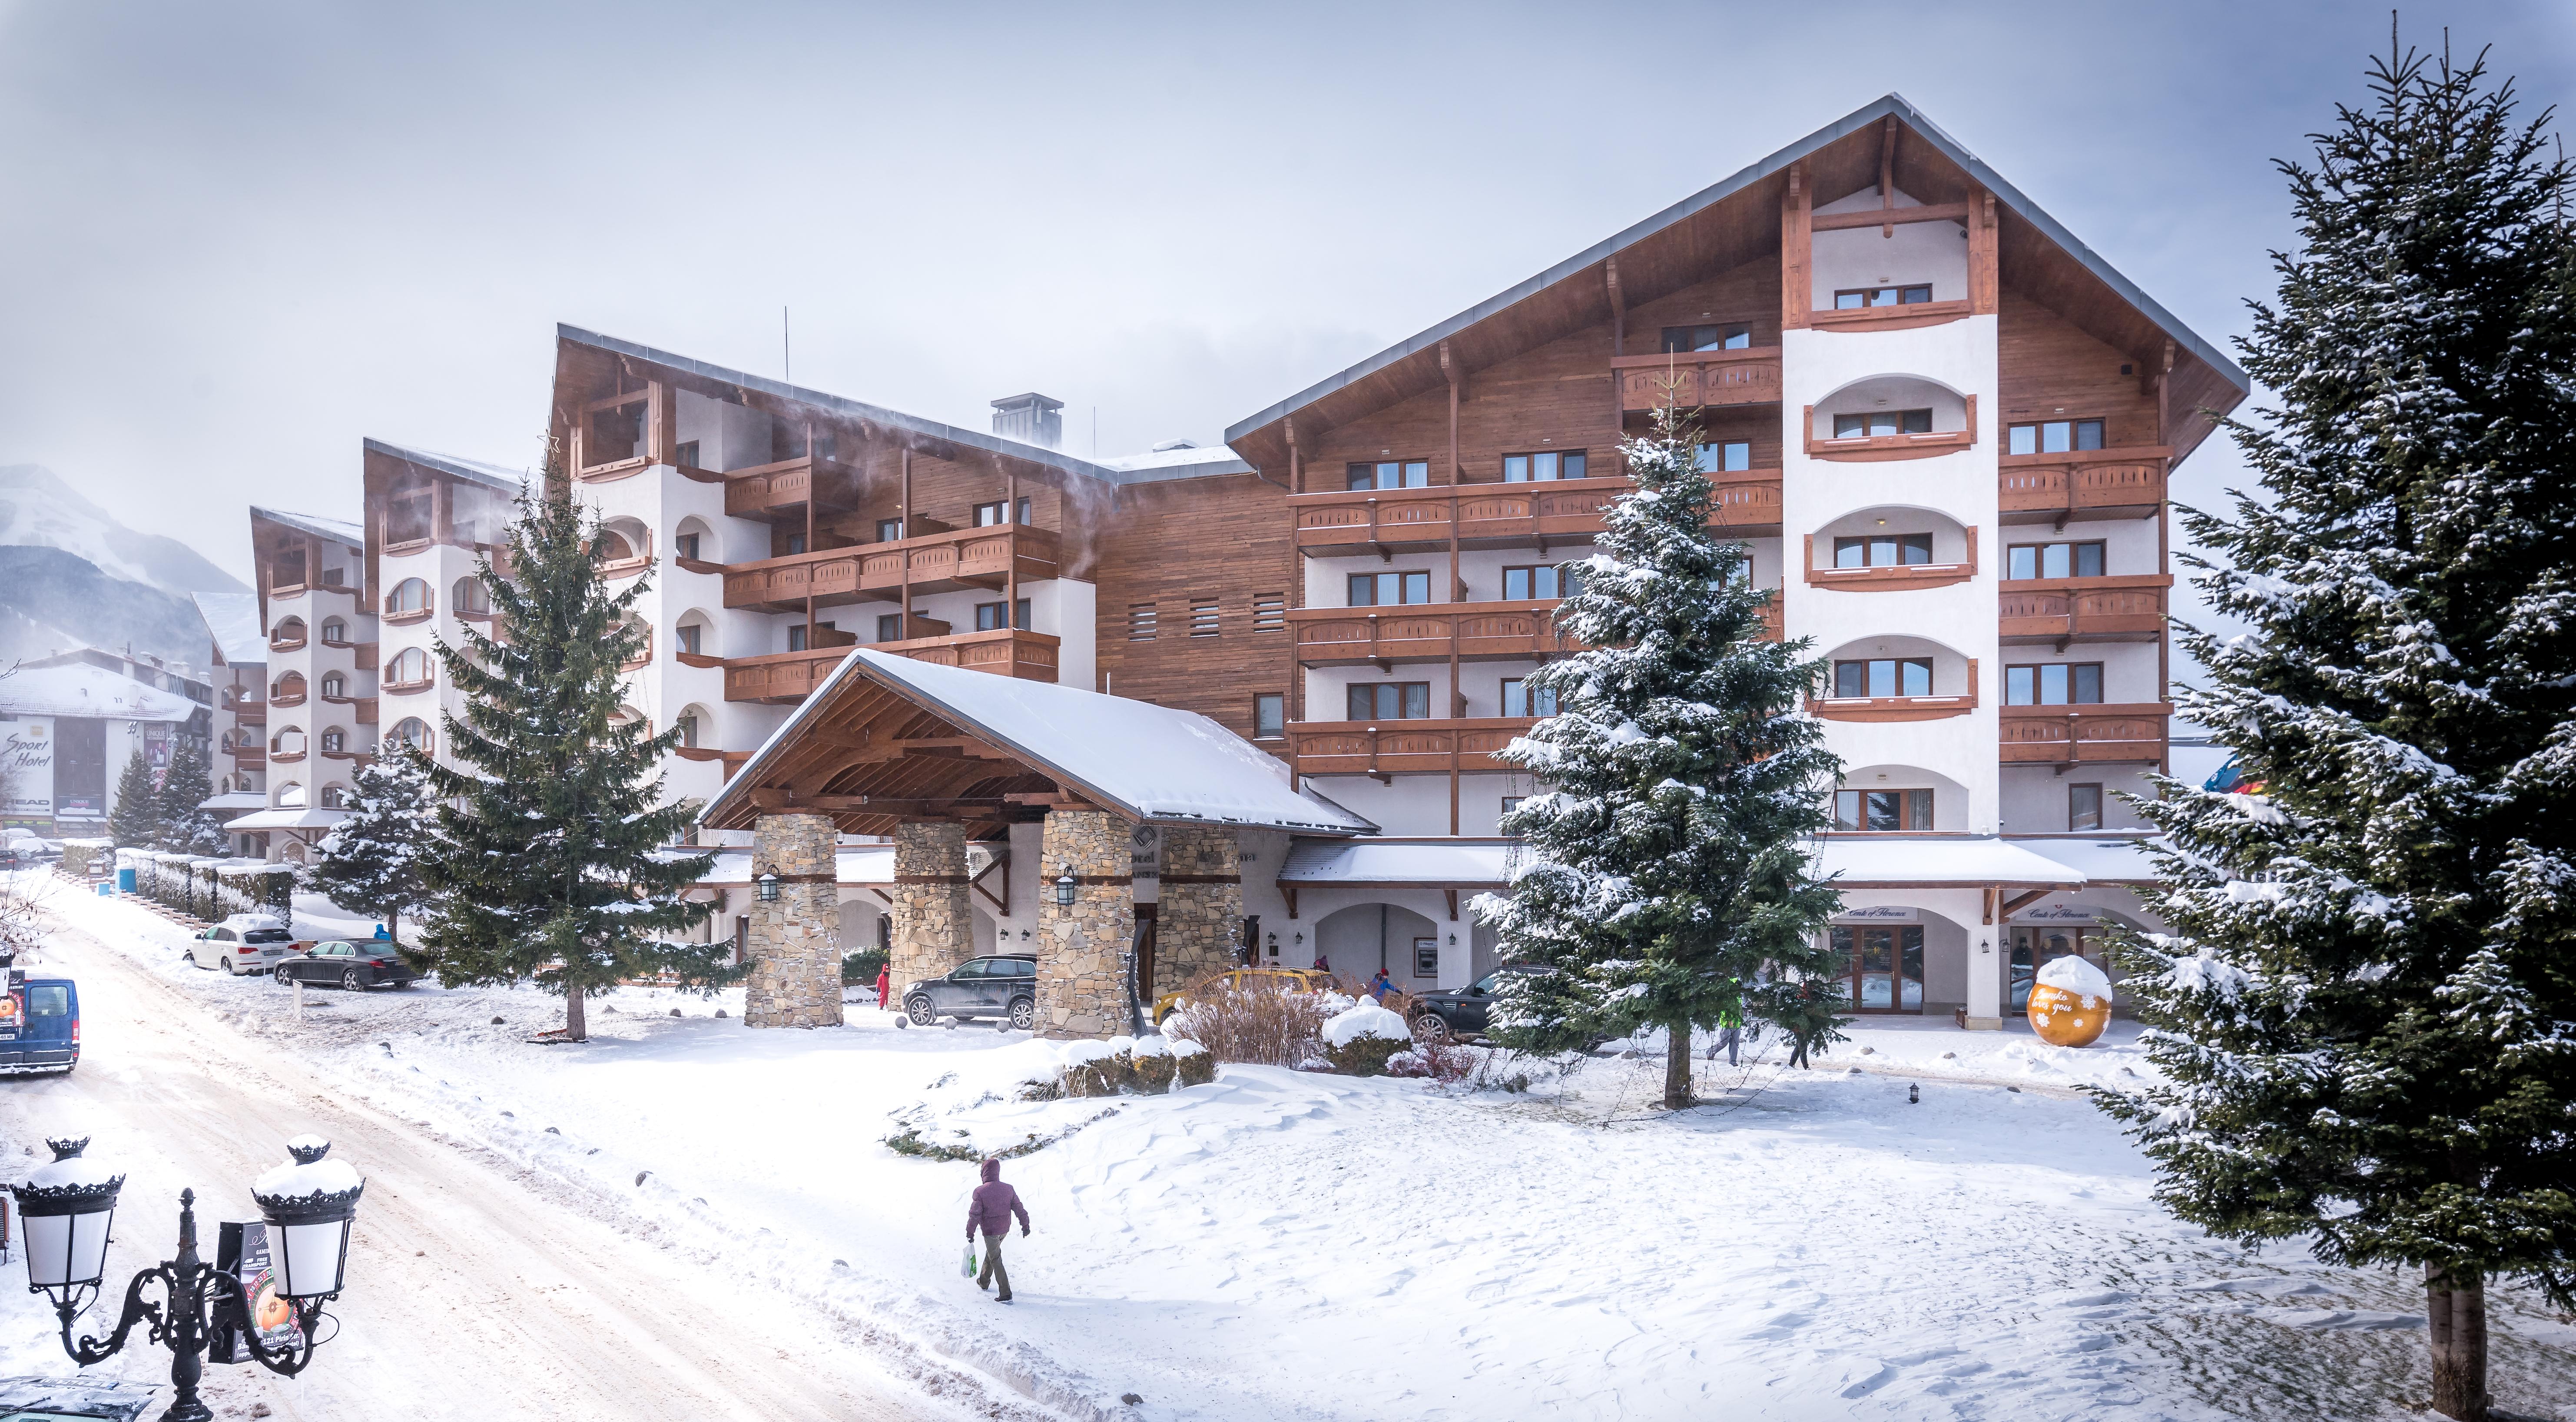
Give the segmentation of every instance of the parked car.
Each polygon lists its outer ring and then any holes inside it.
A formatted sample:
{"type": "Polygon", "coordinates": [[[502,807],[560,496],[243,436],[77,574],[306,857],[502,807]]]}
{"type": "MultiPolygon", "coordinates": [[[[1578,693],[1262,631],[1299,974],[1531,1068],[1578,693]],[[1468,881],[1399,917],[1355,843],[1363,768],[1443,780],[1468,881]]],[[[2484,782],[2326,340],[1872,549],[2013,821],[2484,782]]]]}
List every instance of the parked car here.
{"type": "Polygon", "coordinates": [[[0,997],[0,1075],[41,1072],[71,1072],[79,1057],[79,1007],[76,987],[72,980],[39,970],[11,973],[5,997],[0,997]]]}
{"type": "Polygon", "coordinates": [[[187,953],[189,961],[199,968],[217,968],[229,975],[266,972],[301,948],[283,921],[268,914],[234,914],[218,924],[194,935],[187,953]]]}
{"type": "Polygon", "coordinates": [[[906,1016],[916,1025],[929,1026],[942,1016],[966,1020],[1006,1018],[1013,1027],[1025,1030],[1034,1027],[1037,961],[1034,955],[999,955],[971,959],[940,978],[913,983],[904,988],[901,999],[906,1016]]]}
{"type": "Polygon", "coordinates": [[[343,939],[317,942],[280,962],[272,971],[278,982],[335,983],[347,991],[358,991],[377,986],[408,987],[420,976],[399,958],[391,942],[373,941],[358,944],[343,939]]]}
{"type": "Polygon", "coordinates": [[[1489,1012],[1503,984],[1511,977],[1553,971],[1540,964],[1506,964],[1459,989],[1421,994],[1410,1024],[1417,1037],[1434,1042],[1450,1036],[1480,1037],[1487,1031],[1489,1012]]]}
{"type": "Polygon", "coordinates": [[[1232,969],[1212,976],[1188,987],[1162,996],[1155,1001],[1150,1017],[1157,1029],[1188,997],[1204,994],[1219,987],[1233,988],[1268,987],[1279,991],[1308,992],[1324,990],[1334,985],[1332,975],[1318,970],[1306,969],[1253,967],[1232,969]]]}

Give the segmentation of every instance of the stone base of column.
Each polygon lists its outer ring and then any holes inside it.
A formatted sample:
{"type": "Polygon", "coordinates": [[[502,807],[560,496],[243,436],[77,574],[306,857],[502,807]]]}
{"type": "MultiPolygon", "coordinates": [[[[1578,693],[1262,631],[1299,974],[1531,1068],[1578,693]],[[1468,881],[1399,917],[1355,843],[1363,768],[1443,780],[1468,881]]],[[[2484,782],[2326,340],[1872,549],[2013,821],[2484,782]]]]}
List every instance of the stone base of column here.
{"type": "Polygon", "coordinates": [[[1165,825],[1161,833],[1160,889],[1156,921],[1155,982],[1145,993],[1147,1007],[1163,994],[1181,990],[1235,965],[1236,939],[1241,929],[1242,897],[1237,833],[1227,828],[1165,825]]]}
{"type": "Polygon", "coordinates": [[[835,871],[837,830],[830,818],[813,815],[764,815],[755,823],[754,865],[781,878],[778,899],[766,903],[754,897],[747,942],[751,962],[746,984],[744,1020],[749,1027],[822,1027],[843,1025],[838,935],[839,907],[835,871]]]}
{"type": "Polygon", "coordinates": [[[962,824],[924,821],[897,825],[894,885],[892,890],[890,976],[897,995],[916,982],[941,977],[973,955],[973,918],[969,897],[966,837],[962,824]]]}
{"type": "Polygon", "coordinates": [[[1129,1031],[1131,1021],[1122,957],[1130,950],[1135,924],[1132,855],[1127,822],[1106,812],[1054,810],[1046,815],[1040,876],[1041,912],[1039,931],[1038,1031],[1053,1038],[1104,1038],[1129,1031]],[[1068,871],[1078,880],[1072,905],[1055,903],[1054,882],[1068,871]]]}

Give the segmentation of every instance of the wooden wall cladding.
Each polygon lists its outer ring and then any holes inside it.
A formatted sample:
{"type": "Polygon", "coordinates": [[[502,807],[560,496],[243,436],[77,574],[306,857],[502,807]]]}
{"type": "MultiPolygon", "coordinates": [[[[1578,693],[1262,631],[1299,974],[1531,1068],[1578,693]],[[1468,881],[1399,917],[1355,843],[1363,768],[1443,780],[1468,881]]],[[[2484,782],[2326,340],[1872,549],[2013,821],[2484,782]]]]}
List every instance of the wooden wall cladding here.
{"type": "Polygon", "coordinates": [[[2049,419],[2105,418],[2105,443],[2114,448],[2158,445],[2157,403],[2140,358],[2104,344],[2049,308],[2015,290],[2008,270],[1998,321],[2001,395],[2000,426],[2049,419]],[[2128,376],[2120,373],[2124,362],[2133,368],[2128,376]]]}
{"type": "Polygon", "coordinates": [[[1289,692],[1291,641],[1283,615],[1274,630],[1255,630],[1256,600],[1287,597],[1291,588],[1291,518],[1278,485],[1241,474],[1127,486],[1096,525],[1097,663],[1108,689],[1116,695],[1199,712],[1250,739],[1257,694],[1289,692]],[[1146,602],[1156,607],[1154,639],[1130,640],[1130,609],[1146,602]],[[1212,602],[1219,610],[1216,636],[1191,636],[1193,607],[1212,602]]]}

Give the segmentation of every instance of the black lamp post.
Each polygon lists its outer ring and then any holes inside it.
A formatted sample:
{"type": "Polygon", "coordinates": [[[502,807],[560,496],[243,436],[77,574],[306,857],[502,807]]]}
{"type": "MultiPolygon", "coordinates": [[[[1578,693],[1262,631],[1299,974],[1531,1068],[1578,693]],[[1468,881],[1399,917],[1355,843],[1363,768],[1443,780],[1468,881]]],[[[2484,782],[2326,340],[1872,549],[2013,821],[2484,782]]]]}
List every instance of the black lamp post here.
{"type": "Polygon", "coordinates": [[[252,1188],[270,1228],[273,1267],[298,1329],[299,1344],[273,1350],[261,1340],[238,1275],[209,1266],[198,1256],[193,1190],[183,1190],[177,1256],[132,1277],[117,1324],[104,1342],[87,1334],[74,1342],[71,1324],[96,1297],[105,1273],[106,1246],[124,1175],[82,1157],[88,1137],[47,1140],[57,1157],[13,1190],[25,1228],[29,1291],[45,1293],[55,1304],[65,1352],[82,1367],[92,1366],[122,1351],[136,1323],[147,1324],[147,1340],[170,1348],[173,1401],[161,1422],[210,1422],[214,1415],[197,1396],[208,1341],[220,1326],[235,1329],[262,1367],[293,1377],[311,1363],[323,1304],[341,1292],[347,1242],[364,1181],[345,1163],[323,1161],[329,1142],[308,1135],[289,1143],[295,1163],[268,1171],[252,1188]],[[159,1305],[143,1298],[145,1286],[158,1282],[165,1298],[159,1305]]]}

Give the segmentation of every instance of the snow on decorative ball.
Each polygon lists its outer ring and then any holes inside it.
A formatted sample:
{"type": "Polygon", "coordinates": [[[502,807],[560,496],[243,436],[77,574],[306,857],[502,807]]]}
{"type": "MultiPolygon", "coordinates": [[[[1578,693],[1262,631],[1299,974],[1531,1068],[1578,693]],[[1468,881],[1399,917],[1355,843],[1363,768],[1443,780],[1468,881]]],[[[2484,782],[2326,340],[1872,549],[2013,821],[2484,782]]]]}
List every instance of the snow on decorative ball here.
{"type": "Polygon", "coordinates": [[[2039,972],[2028,999],[2027,1016],[2035,1032],[2049,1044],[2065,1047],[2086,1047],[2097,1041],[2106,1029],[2112,1004],[2112,986],[2099,967],[2082,957],[2069,955],[2051,960],[2039,972]]]}

